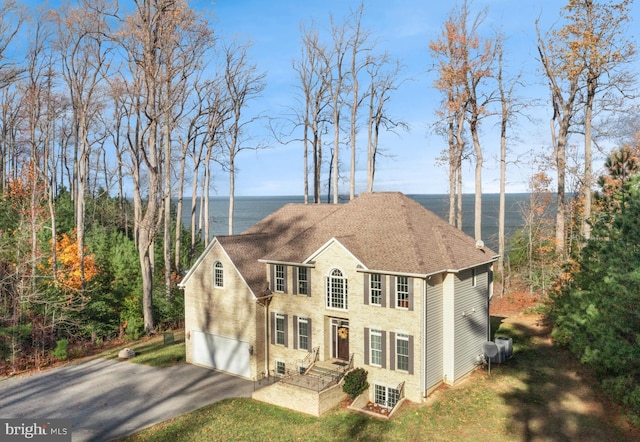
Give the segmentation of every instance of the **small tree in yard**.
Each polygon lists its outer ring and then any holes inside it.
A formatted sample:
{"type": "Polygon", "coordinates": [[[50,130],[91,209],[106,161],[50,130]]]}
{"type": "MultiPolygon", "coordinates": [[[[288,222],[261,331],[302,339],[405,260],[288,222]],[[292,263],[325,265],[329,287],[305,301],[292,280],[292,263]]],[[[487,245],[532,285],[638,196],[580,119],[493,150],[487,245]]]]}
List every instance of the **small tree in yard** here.
{"type": "Polygon", "coordinates": [[[353,400],[357,397],[369,387],[369,383],[367,381],[368,372],[362,368],[356,368],[345,375],[345,381],[343,385],[343,391],[349,395],[352,400],[353,400]]]}

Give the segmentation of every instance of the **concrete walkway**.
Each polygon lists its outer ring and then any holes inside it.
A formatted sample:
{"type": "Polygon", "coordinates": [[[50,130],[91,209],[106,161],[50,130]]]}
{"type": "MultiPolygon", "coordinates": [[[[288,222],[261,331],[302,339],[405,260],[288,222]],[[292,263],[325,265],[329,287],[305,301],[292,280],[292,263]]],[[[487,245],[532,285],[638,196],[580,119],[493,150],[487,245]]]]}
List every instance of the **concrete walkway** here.
{"type": "Polygon", "coordinates": [[[0,414],[1,418],[72,419],[72,441],[106,441],[127,435],[152,425],[225,398],[236,397],[250,397],[253,390],[253,382],[188,364],[182,364],[163,369],[117,360],[98,359],[80,364],[70,364],[32,375],[0,379],[0,414]]]}

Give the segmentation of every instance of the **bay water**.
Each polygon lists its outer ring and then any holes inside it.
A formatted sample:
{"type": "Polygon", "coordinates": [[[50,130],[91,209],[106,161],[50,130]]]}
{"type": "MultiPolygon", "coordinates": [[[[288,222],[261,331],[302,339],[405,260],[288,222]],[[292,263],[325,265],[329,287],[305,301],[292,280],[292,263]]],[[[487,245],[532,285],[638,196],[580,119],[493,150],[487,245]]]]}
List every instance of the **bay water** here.
{"type": "MultiPolygon", "coordinates": [[[[288,203],[303,203],[305,199],[301,196],[235,196],[234,227],[234,234],[241,233],[262,219],[288,203]]],[[[483,194],[482,205],[482,238],[486,245],[497,252],[498,242],[499,194],[483,194]]],[[[507,238],[523,225],[523,214],[529,199],[529,193],[510,193],[506,195],[505,226],[505,234],[507,238]]],[[[228,235],[228,219],[229,197],[211,197],[209,204],[210,227],[212,235],[228,235]]],[[[417,194],[409,196],[429,210],[447,220],[448,216],[448,205],[449,197],[445,194],[417,194]]],[[[464,194],[463,199],[463,231],[473,237],[474,227],[475,198],[473,194],[464,194]]],[[[190,222],[191,199],[185,196],[182,220],[185,227],[189,228],[190,222]]],[[[197,207],[195,216],[200,216],[197,207]]]]}

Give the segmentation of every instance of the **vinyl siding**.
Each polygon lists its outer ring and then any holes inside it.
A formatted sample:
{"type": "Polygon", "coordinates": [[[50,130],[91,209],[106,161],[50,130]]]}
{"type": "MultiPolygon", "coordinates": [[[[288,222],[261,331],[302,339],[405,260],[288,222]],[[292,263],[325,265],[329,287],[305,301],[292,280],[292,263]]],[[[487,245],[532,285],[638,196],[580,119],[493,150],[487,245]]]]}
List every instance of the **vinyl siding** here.
{"type": "Polygon", "coordinates": [[[444,364],[444,352],[443,348],[444,338],[443,332],[444,328],[443,319],[443,293],[442,278],[438,276],[431,279],[438,279],[435,281],[429,281],[427,286],[426,305],[426,346],[425,350],[426,360],[426,365],[425,384],[427,391],[436,386],[443,380],[444,374],[443,368],[444,364]]]}
{"type": "Polygon", "coordinates": [[[455,282],[455,292],[454,323],[455,331],[454,382],[475,368],[478,355],[482,353],[482,344],[487,340],[488,290],[488,266],[483,266],[475,269],[476,277],[476,286],[472,285],[472,269],[466,270],[456,275],[455,282]]]}

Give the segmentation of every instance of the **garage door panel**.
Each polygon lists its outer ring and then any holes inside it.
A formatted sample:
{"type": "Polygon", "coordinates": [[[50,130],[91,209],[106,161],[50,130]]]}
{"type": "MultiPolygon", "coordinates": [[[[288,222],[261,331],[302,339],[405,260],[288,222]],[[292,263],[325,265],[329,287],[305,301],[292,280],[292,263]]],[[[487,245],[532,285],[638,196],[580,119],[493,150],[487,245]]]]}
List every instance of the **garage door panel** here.
{"type": "Polygon", "coordinates": [[[249,343],[232,338],[206,333],[199,331],[192,331],[194,363],[231,373],[248,378],[250,377],[249,352],[249,343]]]}

